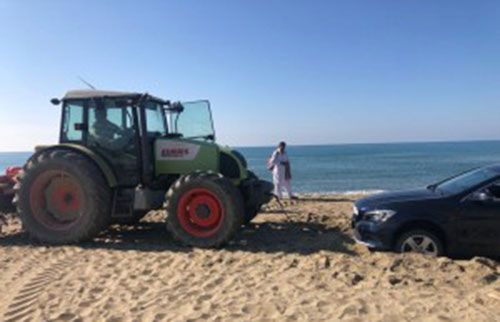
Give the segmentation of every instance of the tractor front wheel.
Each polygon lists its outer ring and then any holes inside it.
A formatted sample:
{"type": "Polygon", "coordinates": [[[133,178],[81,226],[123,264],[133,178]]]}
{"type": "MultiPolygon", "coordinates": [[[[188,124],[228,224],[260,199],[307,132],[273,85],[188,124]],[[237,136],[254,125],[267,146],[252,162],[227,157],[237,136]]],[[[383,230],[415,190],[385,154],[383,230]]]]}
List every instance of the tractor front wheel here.
{"type": "Polygon", "coordinates": [[[32,237],[42,242],[53,243],[74,243],[89,239],[105,228],[108,222],[110,211],[111,192],[99,169],[87,158],[70,150],[59,149],[42,151],[29,160],[18,177],[15,201],[24,227],[32,237]]]}
{"type": "Polygon", "coordinates": [[[205,248],[210,247],[219,247],[233,238],[243,222],[244,214],[244,209],[242,197],[238,189],[227,179],[219,176],[198,174],[185,176],[176,181],[168,191],[166,200],[167,220],[167,226],[172,235],[186,245],[205,248]]]}

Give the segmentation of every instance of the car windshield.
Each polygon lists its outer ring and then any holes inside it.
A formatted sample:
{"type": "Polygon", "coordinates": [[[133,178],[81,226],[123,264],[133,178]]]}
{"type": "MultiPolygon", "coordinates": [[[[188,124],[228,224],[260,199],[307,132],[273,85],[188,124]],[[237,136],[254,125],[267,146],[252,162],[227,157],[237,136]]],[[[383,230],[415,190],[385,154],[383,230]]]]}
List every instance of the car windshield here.
{"type": "Polygon", "coordinates": [[[167,115],[168,121],[170,125],[169,127],[172,133],[179,134],[186,138],[203,139],[214,139],[215,134],[213,124],[210,106],[208,101],[197,101],[193,102],[182,102],[183,109],[182,112],[176,112],[167,115]]]}
{"type": "Polygon", "coordinates": [[[438,190],[444,194],[455,194],[463,192],[466,190],[474,187],[497,176],[496,173],[484,168],[475,169],[451,178],[444,181],[434,186],[435,189],[438,190]]]}

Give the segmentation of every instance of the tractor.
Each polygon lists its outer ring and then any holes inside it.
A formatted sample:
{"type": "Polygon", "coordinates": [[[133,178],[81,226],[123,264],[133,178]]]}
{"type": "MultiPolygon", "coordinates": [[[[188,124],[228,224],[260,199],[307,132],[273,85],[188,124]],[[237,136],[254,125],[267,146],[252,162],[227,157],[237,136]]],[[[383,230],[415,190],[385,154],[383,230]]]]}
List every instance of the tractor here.
{"type": "Polygon", "coordinates": [[[196,247],[219,247],[231,240],[242,226],[252,220],[263,205],[271,200],[272,184],[259,178],[247,168],[247,162],[241,153],[215,143],[215,134],[209,101],[173,102],[144,93],[91,90],[71,90],[61,99],[51,99],[53,105],[62,105],[59,145],[38,146],[16,178],[14,201],[25,229],[36,240],[51,244],[77,243],[93,238],[111,223],[137,221],[151,210],[162,210],[167,212],[166,227],[173,237],[186,245],[196,247]]]}

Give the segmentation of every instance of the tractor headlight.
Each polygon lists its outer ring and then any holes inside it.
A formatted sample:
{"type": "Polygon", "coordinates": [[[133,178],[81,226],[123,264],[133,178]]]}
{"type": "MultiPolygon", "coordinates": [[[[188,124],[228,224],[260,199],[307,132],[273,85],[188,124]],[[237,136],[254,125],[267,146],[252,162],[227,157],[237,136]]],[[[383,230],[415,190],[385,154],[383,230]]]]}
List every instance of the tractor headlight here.
{"type": "Polygon", "coordinates": [[[379,222],[384,222],[396,214],[396,211],[391,210],[387,209],[383,209],[381,210],[377,210],[369,211],[364,214],[364,218],[367,220],[379,222]]]}

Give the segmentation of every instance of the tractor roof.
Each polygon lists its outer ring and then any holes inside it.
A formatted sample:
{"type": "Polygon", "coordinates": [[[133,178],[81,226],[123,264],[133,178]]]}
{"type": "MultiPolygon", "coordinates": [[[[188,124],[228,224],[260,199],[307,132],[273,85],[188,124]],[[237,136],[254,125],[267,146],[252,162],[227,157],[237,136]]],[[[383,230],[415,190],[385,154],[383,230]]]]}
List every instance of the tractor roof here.
{"type": "MultiPolygon", "coordinates": [[[[71,99],[81,99],[102,98],[138,98],[145,94],[144,93],[132,92],[109,91],[101,90],[90,90],[84,89],[86,90],[71,90],[67,92],[63,98],[64,100],[71,99]]],[[[155,101],[165,104],[169,102],[154,96],[147,94],[149,98],[155,101]]]]}

